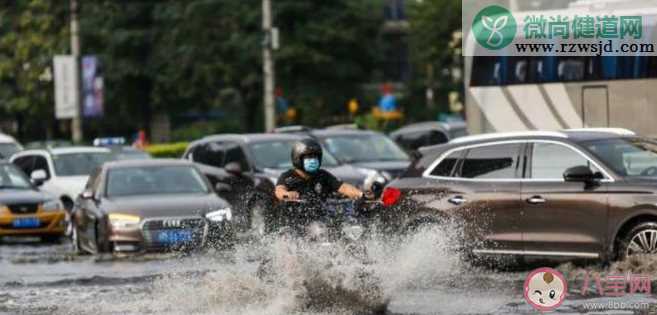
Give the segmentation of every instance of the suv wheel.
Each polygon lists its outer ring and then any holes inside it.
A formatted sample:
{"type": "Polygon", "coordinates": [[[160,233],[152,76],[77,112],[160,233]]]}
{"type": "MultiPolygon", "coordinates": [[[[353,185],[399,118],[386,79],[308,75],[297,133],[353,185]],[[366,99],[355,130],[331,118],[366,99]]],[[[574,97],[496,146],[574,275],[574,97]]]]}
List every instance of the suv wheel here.
{"type": "Polygon", "coordinates": [[[633,255],[652,254],[657,254],[657,223],[653,222],[646,222],[638,225],[631,229],[630,231],[621,242],[619,247],[618,256],[621,260],[633,255]]]}

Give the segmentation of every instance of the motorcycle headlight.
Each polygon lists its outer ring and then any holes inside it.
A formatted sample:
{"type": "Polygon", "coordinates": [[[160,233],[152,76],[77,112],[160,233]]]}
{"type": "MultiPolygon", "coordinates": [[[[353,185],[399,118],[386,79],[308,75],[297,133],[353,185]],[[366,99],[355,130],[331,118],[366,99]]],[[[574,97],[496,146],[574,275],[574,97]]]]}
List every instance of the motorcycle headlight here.
{"type": "Polygon", "coordinates": [[[41,207],[43,211],[49,212],[60,211],[64,209],[63,204],[58,200],[51,200],[43,203],[41,207]]]}
{"type": "Polygon", "coordinates": [[[139,216],[124,214],[113,213],[109,215],[109,220],[112,228],[117,229],[137,229],[141,220],[139,216]]]}
{"type": "Polygon", "coordinates": [[[208,213],[204,216],[210,221],[215,222],[232,221],[232,212],[231,208],[222,208],[224,209],[219,209],[208,213]]]}

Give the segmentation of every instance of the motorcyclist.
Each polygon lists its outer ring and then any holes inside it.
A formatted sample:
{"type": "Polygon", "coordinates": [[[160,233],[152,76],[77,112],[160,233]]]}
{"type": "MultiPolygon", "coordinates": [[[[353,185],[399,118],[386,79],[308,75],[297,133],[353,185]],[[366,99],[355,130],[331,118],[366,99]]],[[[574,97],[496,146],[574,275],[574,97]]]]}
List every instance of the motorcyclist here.
{"type": "Polygon", "coordinates": [[[275,190],[275,196],[280,201],[294,201],[302,199],[312,203],[321,203],[335,193],[337,193],[351,199],[358,199],[366,197],[362,191],[352,185],[342,182],[329,172],[325,170],[321,169],[322,157],[322,149],[320,145],[316,140],[310,139],[304,139],[294,144],[291,153],[291,157],[293,168],[283,173],[278,179],[275,190]]]}

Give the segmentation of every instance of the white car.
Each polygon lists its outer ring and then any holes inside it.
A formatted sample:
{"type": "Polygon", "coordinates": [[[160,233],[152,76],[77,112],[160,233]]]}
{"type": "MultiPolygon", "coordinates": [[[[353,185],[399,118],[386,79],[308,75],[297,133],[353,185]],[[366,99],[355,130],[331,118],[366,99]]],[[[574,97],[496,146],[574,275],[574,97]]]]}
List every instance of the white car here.
{"type": "Polygon", "coordinates": [[[21,145],[12,137],[8,135],[0,133],[0,160],[9,158],[10,157],[17,152],[23,149],[21,145]]]}
{"type": "Polygon", "coordinates": [[[108,148],[88,147],[66,147],[49,149],[29,150],[19,152],[10,157],[10,161],[21,169],[44,191],[52,194],[60,199],[66,209],[70,211],[73,207],[74,201],[83,190],[91,173],[105,162],[112,160],[113,156],[108,148]]]}

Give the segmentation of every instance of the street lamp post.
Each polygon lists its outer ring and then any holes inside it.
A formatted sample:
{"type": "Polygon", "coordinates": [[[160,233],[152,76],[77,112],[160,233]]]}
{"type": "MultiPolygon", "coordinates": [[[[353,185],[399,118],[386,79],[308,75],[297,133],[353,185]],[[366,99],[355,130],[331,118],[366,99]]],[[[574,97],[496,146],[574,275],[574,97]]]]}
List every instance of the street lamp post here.
{"type": "Polygon", "coordinates": [[[264,99],[265,121],[265,130],[269,132],[274,130],[276,124],[275,120],[274,101],[274,81],[275,77],[274,68],[274,61],[272,57],[273,42],[272,39],[272,23],[271,0],[262,0],[262,26],[265,36],[265,40],[263,43],[263,65],[264,87],[264,99]]]}
{"type": "Polygon", "coordinates": [[[78,143],[82,141],[83,137],[81,116],[80,109],[80,86],[79,65],[80,47],[79,34],[78,11],[78,4],[77,0],[70,0],[70,8],[71,12],[70,21],[71,45],[71,53],[75,60],[76,68],[75,75],[73,79],[74,89],[78,96],[74,98],[75,102],[76,113],[71,121],[71,127],[72,139],[74,143],[78,143]]]}

